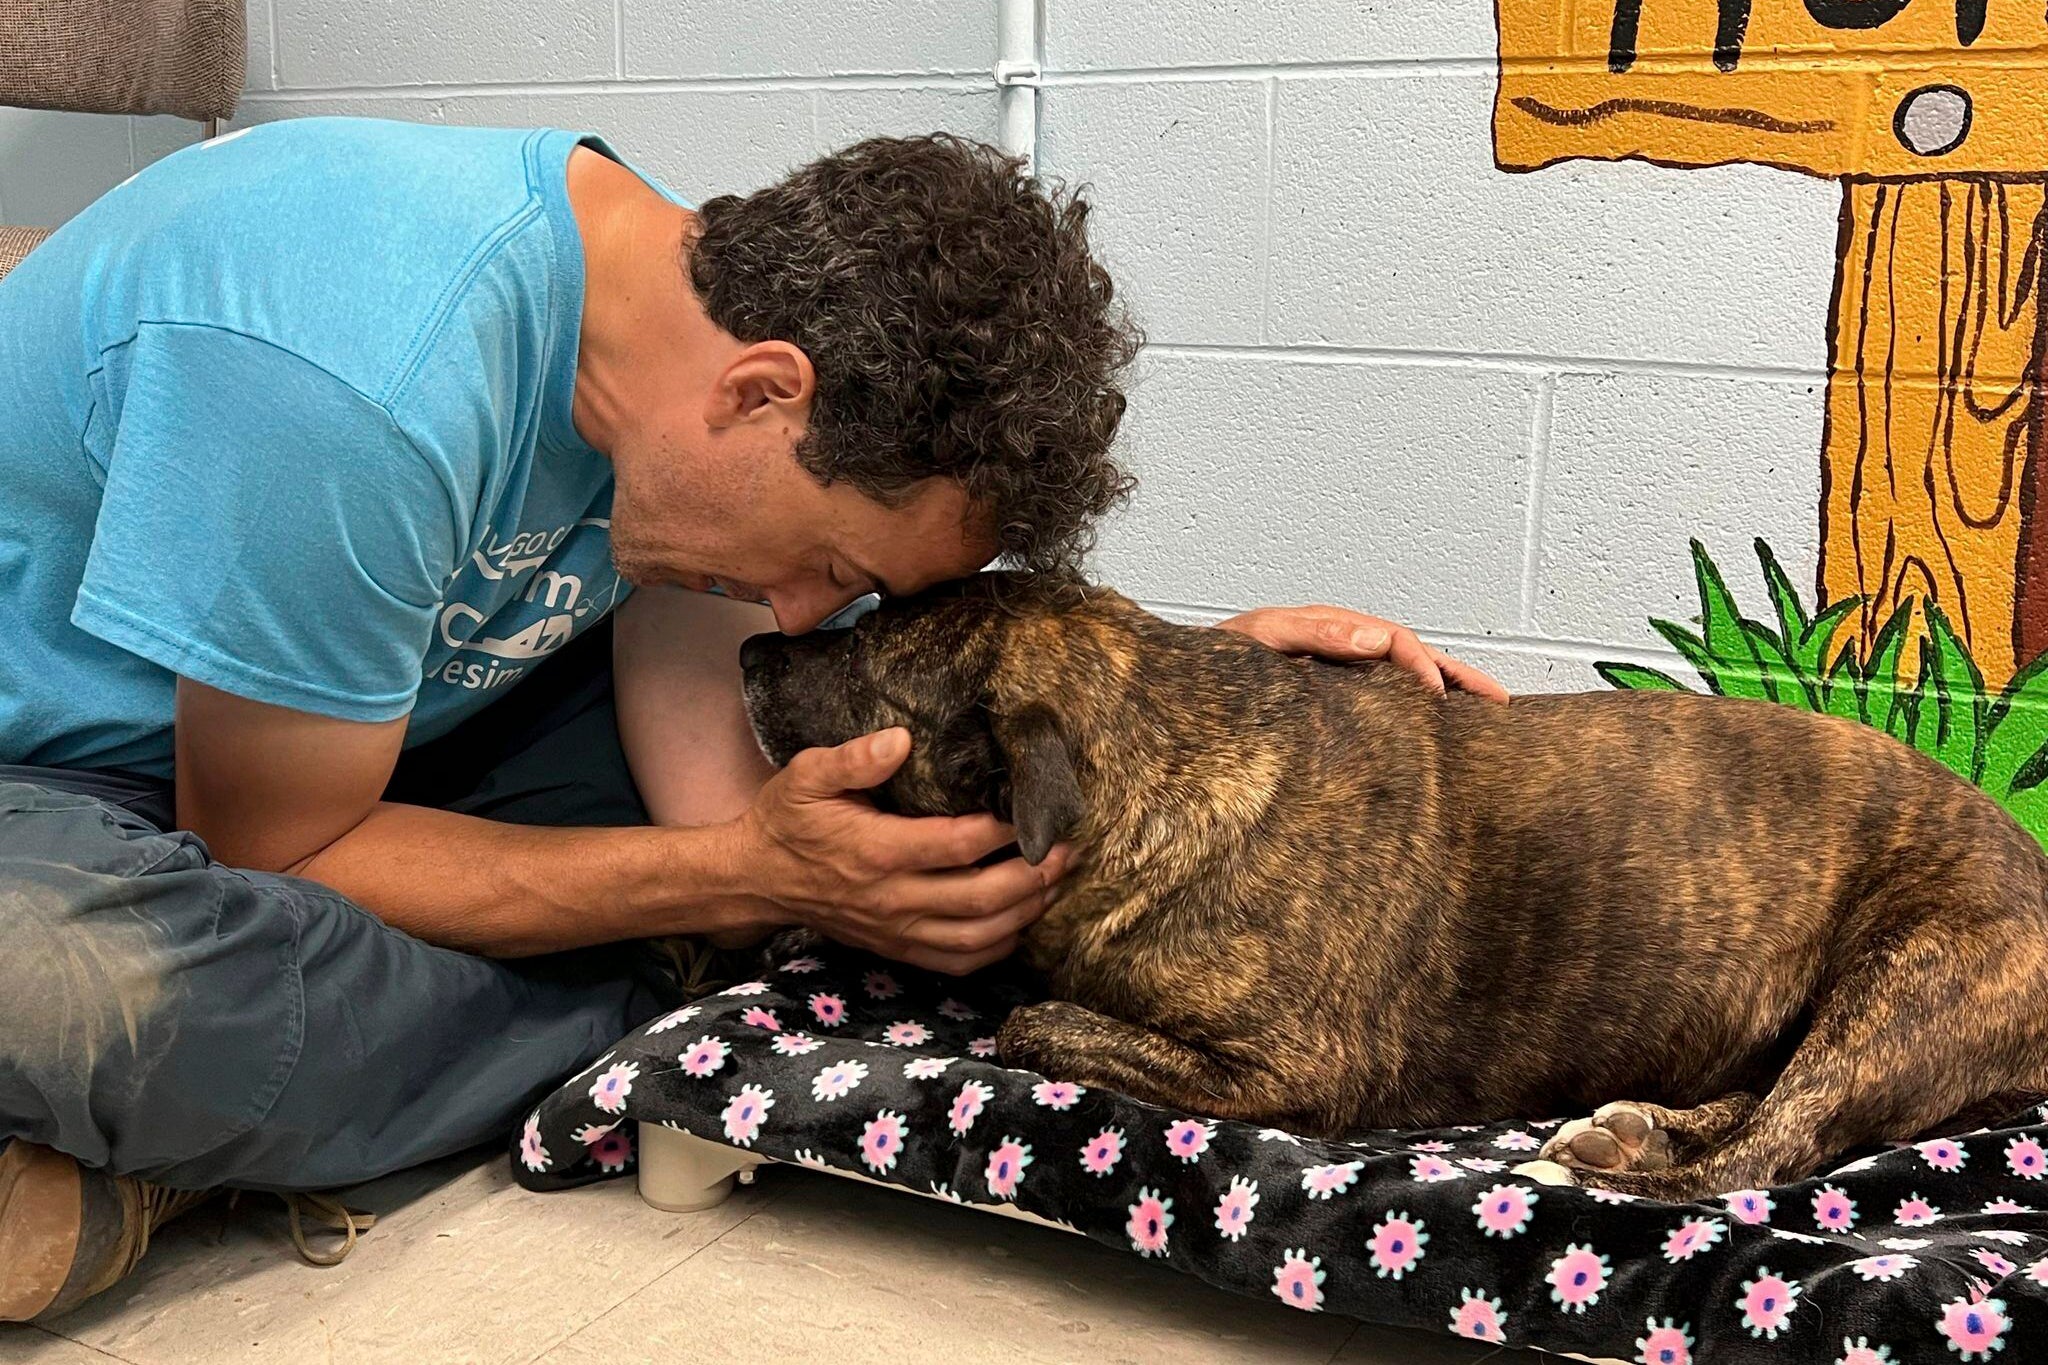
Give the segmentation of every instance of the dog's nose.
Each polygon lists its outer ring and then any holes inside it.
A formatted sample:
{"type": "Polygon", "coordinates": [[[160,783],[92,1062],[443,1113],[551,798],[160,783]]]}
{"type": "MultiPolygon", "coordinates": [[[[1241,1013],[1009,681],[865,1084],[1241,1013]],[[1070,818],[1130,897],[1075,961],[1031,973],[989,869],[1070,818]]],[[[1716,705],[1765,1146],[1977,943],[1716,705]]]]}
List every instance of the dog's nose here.
{"type": "Polygon", "coordinates": [[[743,669],[751,670],[768,660],[771,647],[771,641],[775,638],[771,632],[751,636],[742,643],[739,657],[743,669]]]}

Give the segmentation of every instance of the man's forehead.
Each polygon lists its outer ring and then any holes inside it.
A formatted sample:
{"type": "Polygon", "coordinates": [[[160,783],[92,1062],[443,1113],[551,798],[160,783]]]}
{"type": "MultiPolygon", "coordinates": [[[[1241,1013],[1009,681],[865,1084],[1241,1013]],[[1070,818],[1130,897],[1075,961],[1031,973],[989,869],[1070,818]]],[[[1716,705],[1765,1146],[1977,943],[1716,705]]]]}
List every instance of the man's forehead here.
{"type": "Polygon", "coordinates": [[[942,581],[975,573],[1001,553],[991,514],[970,500],[963,487],[949,480],[931,480],[886,517],[886,526],[855,551],[861,570],[877,580],[886,596],[908,595],[942,581]]]}

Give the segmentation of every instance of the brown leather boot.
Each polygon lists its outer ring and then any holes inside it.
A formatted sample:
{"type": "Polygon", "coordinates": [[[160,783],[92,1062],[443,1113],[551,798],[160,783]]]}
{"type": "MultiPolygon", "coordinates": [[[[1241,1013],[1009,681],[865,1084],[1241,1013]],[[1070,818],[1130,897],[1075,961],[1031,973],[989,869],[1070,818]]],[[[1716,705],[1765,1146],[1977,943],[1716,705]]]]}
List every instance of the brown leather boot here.
{"type": "Polygon", "coordinates": [[[125,1277],[145,1254],[152,1231],[221,1191],[181,1191],[81,1166],[73,1157],[16,1139],[0,1149],[0,1321],[48,1320],[66,1312],[125,1277]]]}

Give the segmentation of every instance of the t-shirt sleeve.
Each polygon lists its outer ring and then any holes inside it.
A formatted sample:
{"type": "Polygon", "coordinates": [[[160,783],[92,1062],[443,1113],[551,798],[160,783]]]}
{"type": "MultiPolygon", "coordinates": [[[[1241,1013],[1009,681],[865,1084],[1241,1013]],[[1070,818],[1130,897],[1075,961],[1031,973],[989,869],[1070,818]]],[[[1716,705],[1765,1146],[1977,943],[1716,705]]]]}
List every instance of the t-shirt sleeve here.
{"type": "Polygon", "coordinates": [[[71,617],[75,626],[186,677],[238,696],[342,719],[383,722],[407,714],[414,703],[440,597],[457,564],[456,512],[447,480],[398,429],[385,409],[327,371],[286,350],[216,327],[147,323],[127,347],[125,390],[84,575],[71,617]]]}

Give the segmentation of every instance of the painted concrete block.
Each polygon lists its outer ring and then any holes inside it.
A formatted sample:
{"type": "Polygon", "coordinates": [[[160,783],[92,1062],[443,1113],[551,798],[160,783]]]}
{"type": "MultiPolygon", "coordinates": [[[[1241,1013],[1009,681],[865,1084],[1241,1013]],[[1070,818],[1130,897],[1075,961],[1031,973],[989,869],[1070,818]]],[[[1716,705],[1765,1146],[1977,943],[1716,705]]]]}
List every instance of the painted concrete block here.
{"type": "Polygon", "coordinates": [[[1321,0],[1157,0],[1141,5],[1102,4],[1093,0],[1047,0],[1045,48],[1050,68],[1061,71],[1266,63],[1381,61],[1417,57],[1491,58],[1495,50],[1491,6],[1480,4],[1416,4],[1409,0],[1361,0],[1337,6],[1321,0]]]}
{"type": "Polygon", "coordinates": [[[1462,639],[1438,638],[1429,641],[1450,655],[1495,677],[1515,696],[1579,692],[1604,692],[1612,690],[1597,674],[1595,662],[1618,662],[1653,668],[1697,689],[1700,684],[1678,655],[1670,651],[1617,646],[1587,648],[1534,641],[1472,643],[1462,639]]]}
{"type": "Polygon", "coordinates": [[[275,44],[280,88],[558,81],[613,77],[615,28],[613,0],[496,0],[488,5],[451,0],[276,0],[275,44]]]}
{"type": "Polygon", "coordinates": [[[719,0],[623,0],[625,74],[632,77],[774,76],[878,73],[982,72],[991,70],[995,57],[995,5],[954,0],[853,0],[827,5],[768,5],[739,8],[719,0]]]}
{"type": "Polygon", "coordinates": [[[1581,660],[1546,651],[1538,644],[1495,644],[1475,645],[1462,640],[1425,637],[1430,643],[1459,661],[1487,673],[1503,684],[1513,696],[1595,690],[1601,685],[1591,666],[1581,660]]]}
{"type": "Polygon", "coordinates": [[[270,89],[273,85],[273,42],[270,0],[247,0],[246,11],[247,37],[247,52],[244,88],[253,91],[270,89]]]}
{"type": "Polygon", "coordinates": [[[1405,76],[1283,80],[1277,103],[1270,340],[1301,343],[1650,359],[1819,369],[1823,366],[1840,187],[1763,167],[1735,166],[1677,174],[1638,163],[1563,165],[1528,174],[1505,174],[1493,166],[1489,133],[1493,80],[1489,75],[1405,76]]]}
{"type": "Polygon", "coordinates": [[[820,152],[835,150],[871,136],[908,136],[943,130],[990,144],[998,141],[996,94],[993,85],[986,89],[957,89],[924,87],[892,88],[824,89],[816,92],[818,135],[817,147],[820,152]]]}
{"type": "Polygon", "coordinates": [[[138,171],[172,153],[202,140],[203,124],[168,116],[153,116],[133,118],[133,166],[138,171]]]}
{"type": "Polygon", "coordinates": [[[1255,343],[1259,336],[1266,228],[1266,85],[1254,81],[1060,86],[1045,90],[1041,108],[1040,174],[1091,187],[1088,196],[1099,210],[1090,220],[1091,238],[1153,341],[1255,343]]]}
{"type": "Polygon", "coordinates": [[[729,91],[618,93],[573,92],[499,95],[337,96],[286,101],[249,99],[238,112],[234,126],[316,115],[389,118],[418,122],[510,127],[554,126],[599,133],[624,157],[694,202],[720,192],[752,190],[813,156],[812,91],[729,91]]]}
{"type": "Polygon", "coordinates": [[[1688,539],[1699,538],[1725,574],[1739,607],[1763,621],[1774,619],[1751,543],[1760,536],[1769,543],[1811,610],[1817,558],[1818,456],[1824,396],[1822,384],[1654,375],[1565,375],[1558,379],[1546,462],[1533,626],[1540,635],[1655,646],[1659,641],[1646,622],[1653,615],[1683,622],[1699,612],[1688,539]]]}
{"type": "Polygon", "coordinates": [[[1134,597],[1222,608],[1327,601],[1426,627],[1477,633],[1514,627],[1519,595],[1527,481],[1526,457],[1536,384],[1525,376],[1452,367],[1327,364],[1147,354],[1140,362],[1120,450],[1141,483],[1131,505],[1105,529],[1094,575],[1134,597]]]}
{"type": "Polygon", "coordinates": [[[280,100],[251,97],[244,100],[227,127],[241,127],[293,118],[327,116],[389,119],[410,122],[482,127],[525,127],[534,125],[531,98],[523,94],[439,95],[428,93],[415,96],[382,96],[324,95],[311,99],[280,100]]]}
{"type": "Polygon", "coordinates": [[[536,123],[601,133],[624,158],[654,175],[693,203],[718,193],[747,191],[769,183],[810,158],[815,147],[813,92],[804,90],[752,90],[738,88],[728,91],[536,94],[531,100],[532,117],[536,123]]]}
{"type": "Polygon", "coordinates": [[[133,173],[129,122],[127,117],[6,108],[0,108],[0,222],[28,226],[56,227],[133,173]]]}

